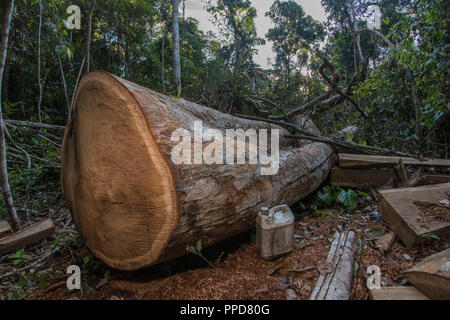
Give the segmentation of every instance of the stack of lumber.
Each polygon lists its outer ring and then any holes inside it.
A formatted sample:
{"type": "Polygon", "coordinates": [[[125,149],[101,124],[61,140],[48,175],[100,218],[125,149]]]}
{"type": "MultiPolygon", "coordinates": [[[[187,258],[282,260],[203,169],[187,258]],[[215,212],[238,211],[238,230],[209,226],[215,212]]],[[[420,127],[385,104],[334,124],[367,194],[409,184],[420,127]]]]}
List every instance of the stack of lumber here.
{"type": "MultiPolygon", "coordinates": [[[[394,184],[396,169],[401,162],[401,167],[422,168],[437,168],[441,169],[450,168],[450,160],[440,159],[430,159],[424,160],[402,157],[375,156],[346,154],[338,154],[338,167],[333,168],[331,175],[331,183],[337,186],[355,188],[363,190],[377,189],[394,184]]],[[[415,184],[428,185],[446,183],[450,183],[450,175],[436,174],[420,174],[415,184]]],[[[408,175],[405,180],[411,180],[414,176],[408,175]]]]}
{"type": "MultiPolygon", "coordinates": [[[[440,239],[444,241],[450,238],[450,210],[447,205],[450,198],[450,175],[446,174],[424,174],[417,170],[412,174],[407,172],[414,168],[432,168],[441,170],[446,173],[450,167],[450,160],[440,159],[418,159],[401,157],[374,156],[347,154],[338,154],[338,167],[332,169],[331,178],[331,183],[338,186],[367,190],[378,189],[379,210],[383,218],[393,231],[377,241],[377,246],[385,253],[391,246],[397,236],[408,248],[419,244],[430,238],[440,239]]],[[[430,256],[403,274],[413,286],[391,287],[370,290],[370,297],[375,300],[413,300],[450,299],[450,249],[430,256]]]]}

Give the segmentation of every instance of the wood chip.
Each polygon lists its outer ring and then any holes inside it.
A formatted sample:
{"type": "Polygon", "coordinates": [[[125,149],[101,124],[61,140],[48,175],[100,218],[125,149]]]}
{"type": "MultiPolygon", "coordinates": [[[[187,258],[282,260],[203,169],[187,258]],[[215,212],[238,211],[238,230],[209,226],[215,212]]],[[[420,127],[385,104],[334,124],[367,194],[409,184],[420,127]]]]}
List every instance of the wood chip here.
{"type": "Polygon", "coordinates": [[[293,270],[289,270],[289,272],[292,272],[301,273],[316,269],[315,267],[307,266],[305,267],[298,267],[298,268],[293,270]]]}

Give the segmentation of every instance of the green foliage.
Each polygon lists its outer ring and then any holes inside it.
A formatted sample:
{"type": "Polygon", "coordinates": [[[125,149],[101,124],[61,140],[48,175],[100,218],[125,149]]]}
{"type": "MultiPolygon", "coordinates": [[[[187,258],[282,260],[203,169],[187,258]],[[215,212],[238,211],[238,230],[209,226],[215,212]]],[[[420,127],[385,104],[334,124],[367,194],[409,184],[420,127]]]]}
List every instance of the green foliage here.
{"type": "Polygon", "coordinates": [[[342,203],[345,207],[350,213],[354,211],[356,208],[358,204],[358,193],[353,190],[349,189],[350,190],[342,190],[337,196],[337,200],[342,203]]]}
{"type": "Polygon", "coordinates": [[[330,185],[331,186],[327,186],[317,193],[317,197],[319,201],[320,201],[324,204],[329,207],[332,207],[337,197],[336,190],[336,188],[330,185]]]}
{"type": "Polygon", "coordinates": [[[325,187],[321,190],[317,192],[315,198],[310,206],[315,212],[318,216],[326,216],[326,212],[317,209],[325,207],[330,207],[334,206],[337,202],[343,205],[350,214],[357,208],[359,197],[367,197],[368,195],[366,193],[349,189],[346,190],[339,187],[332,185],[330,185],[325,187]]]}
{"type": "Polygon", "coordinates": [[[28,258],[28,255],[25,254],[24,248],[22,248],[15,253],[8,256],[9,259],[13,259],[13,265],[17,265],[21,263],[23,260],[24,259],[28,258]]]}

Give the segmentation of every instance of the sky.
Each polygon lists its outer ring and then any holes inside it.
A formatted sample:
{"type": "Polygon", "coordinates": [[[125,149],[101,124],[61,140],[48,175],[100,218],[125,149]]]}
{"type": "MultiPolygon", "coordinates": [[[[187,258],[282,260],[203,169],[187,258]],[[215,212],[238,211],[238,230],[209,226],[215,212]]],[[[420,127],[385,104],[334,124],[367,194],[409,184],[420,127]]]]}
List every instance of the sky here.
{"type": "MultiPolygon", "coordinates": [[[[186,0],[186,16],[196,18],[200,23],[200,29],[204,31],[212,31],[217,34],[217,28],[212,24],[210,15],[204,8],[204,0],[186,0]]],[[[271,23],[269,18],[265,17],[265,13],[269,10],[274,0],[252,0],[253,6],[257,9],[258,15],[255,21],[257,32],[259,37],[264,38],[265,35],[271,27],[271,23]]],[[[315,19],[321,21],[326,21],[326,15],[324,10],[320,3],[320,0],[294,0],[303,7],[307,15],[311,15],[315,19]]],[[[266,41],[266,45],[257,47],[258,51],[258,55],[254,57],[256,62],[264,68],[269,68],[268,59],[270,58],[274,61],[274,55],[271,42],[266,41]]]]}

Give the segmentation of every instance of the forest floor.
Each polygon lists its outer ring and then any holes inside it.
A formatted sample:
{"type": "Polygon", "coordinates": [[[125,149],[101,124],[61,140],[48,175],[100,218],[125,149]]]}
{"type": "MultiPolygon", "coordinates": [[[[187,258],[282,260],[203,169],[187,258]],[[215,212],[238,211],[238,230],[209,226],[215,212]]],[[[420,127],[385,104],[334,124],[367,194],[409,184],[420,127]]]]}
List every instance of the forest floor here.
{"type": "Polygon", "coordinates": [[[308,299],[322,270],[335,232],[345,229],[355,230],[361,243],[354,267],[355,274],[351,299],[360,300],[369,299],[369,294],[366,285],[366,268],[372,265],[380,266],[382,274],[382,286],[409,285],[402,277],[403,272],[426,257],[449,247],[448,239],[429,239],[427,243],[411,249],[406,248],[397,238],[390,251],[384,253],[375,247],[375,239],[391,231],[379,215],[376,203],[367,199],[362,201],[356,211],[350,215],[346,215],[344,210],[338,207],[326,210],[321,216],[293,207],[296,214],[294,250],[290,255],[271,261],[265,261],[260,257],[255,241],[255,231],[250,231],[211,247],[202,250],[203,255],[218,267],[212,268],[198,256],[190,255],[136,272],[121,272],[113,270],[91,256],[88,249],[84,246],[71,221],[70,214],[61,206],[51,204],[56,207],[48,209],[56,226],[57,234],[52,238],[27,247],[25,251],[0,257],[0,299],[207,299],[245,299],[254,300],[287,299],[287,293],[295,293],[300,300],[308,299]],[[82,271],[82,290],[69,291],[66,286],[66,268],[74,264],[80,266],[82,271]]]}

